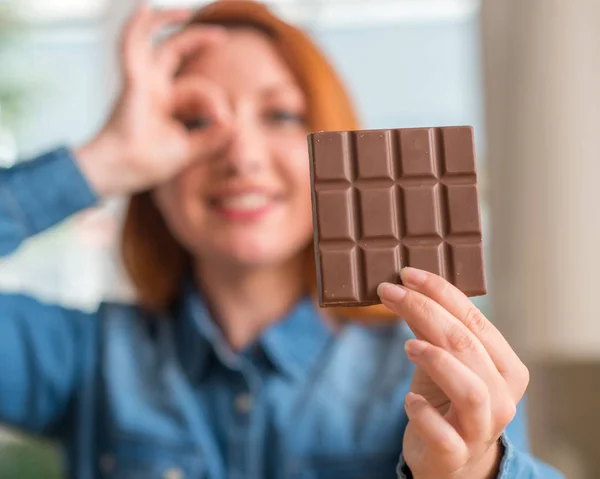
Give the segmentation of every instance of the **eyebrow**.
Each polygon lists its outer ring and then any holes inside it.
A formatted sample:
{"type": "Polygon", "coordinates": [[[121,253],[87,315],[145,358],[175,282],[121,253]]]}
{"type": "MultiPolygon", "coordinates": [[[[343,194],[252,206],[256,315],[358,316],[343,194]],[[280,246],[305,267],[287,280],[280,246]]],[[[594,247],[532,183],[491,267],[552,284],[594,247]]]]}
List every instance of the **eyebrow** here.
{"type": "Polygon", "coordinates": [[[284,90],[290,90],[296,93],[301,93],[302,91],[298,85],[294,83],[290,82],[283,82],[267,87],[261,92],[264,97],[270,97],[282,92],[284,90]]]}

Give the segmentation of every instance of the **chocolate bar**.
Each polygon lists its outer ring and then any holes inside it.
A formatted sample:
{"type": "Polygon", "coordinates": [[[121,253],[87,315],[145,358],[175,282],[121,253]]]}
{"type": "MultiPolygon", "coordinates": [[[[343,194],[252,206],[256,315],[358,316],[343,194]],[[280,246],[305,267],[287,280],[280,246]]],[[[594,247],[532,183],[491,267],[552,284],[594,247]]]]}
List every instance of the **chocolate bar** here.
{"type": "Polygon", "coordinates": [[[315,252],[320,306],[364,306],[378,304],[377,287],[381,282],[400,283],[400,269],[406,265],[426,270],[444,277],[470,297],[486,294],[486,282],[483,259],[482,234],[472,127],[467,126],[454,127],[324,132],[315,132],[308,135],[310,158],[315,252]]]}

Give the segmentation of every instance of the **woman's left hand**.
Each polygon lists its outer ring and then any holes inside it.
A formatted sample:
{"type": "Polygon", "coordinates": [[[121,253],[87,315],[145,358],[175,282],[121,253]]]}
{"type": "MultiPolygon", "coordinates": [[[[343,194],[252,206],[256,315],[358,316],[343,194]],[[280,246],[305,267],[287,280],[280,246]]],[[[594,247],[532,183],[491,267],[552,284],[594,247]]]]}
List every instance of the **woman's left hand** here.
{"type": "Polygon", "coordinates": [[[502,451],[499,438],[512,419],[529,382],[528,370],[501,334],[462,292],[439,276],[412,268],[404,268],[400,274],[404,286],[383,283],[378,290],[382,303],[405,320],[418,339],[409,340],[406,344],[407,357],[416,365],[410,392],[406,395],[405,406],[409,421],[403,440],[403,456],[415,479],[484,479],[497,477],[502,451]]]}

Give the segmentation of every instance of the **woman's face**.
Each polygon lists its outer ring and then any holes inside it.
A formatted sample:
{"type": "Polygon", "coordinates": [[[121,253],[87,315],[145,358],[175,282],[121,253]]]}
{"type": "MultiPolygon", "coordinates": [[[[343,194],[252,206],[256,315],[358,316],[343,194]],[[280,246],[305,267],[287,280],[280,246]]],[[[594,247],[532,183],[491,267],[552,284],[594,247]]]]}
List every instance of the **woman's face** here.
{"type": "Polygon", "coordinates": [[[221,89],[228,101],[232,116],[231,134],[224,147],[207,161],[197,162],[170,182],[159,187],[153,196],[166,221],[176,238],[198,259],[247,266],[260,266],[284,261],[299,253],[308,243],[312,234],[309,169],[306,138],[307,130],[304,120],[306,106],[304,95],[291,72],[267,36],[248,28],[230,29],[227,41],[187,62],[180,75],[208,80],[221,89]]]}

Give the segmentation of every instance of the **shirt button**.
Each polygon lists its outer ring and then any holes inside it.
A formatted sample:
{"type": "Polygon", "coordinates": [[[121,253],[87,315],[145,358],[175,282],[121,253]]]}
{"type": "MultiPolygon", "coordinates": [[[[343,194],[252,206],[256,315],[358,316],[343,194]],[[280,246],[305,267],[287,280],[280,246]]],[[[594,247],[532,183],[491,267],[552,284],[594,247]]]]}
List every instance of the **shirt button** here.
{"type": "Polygon", "coordinates": [[[106,453],[101,456],[100,461],[100,466],[101,470],[105,473],[110,473],[114,470],[116,463],[116,459],[114,455],[109,453],[106,453]]]}
{"type": "Polygon", "coordinates": [[[237,396],[234,403],[236,411],[241,414],[246,414],[251,410],[252,406],[252,397],[247,393],[242,393],[237,396]]]}
{"type": "Polygon", "coordinates": [[[163,479],[184,479],[184,476],[183,471],[177,468],[171,468],[167,470],[166,470],[164,474],[163,479]]]}

